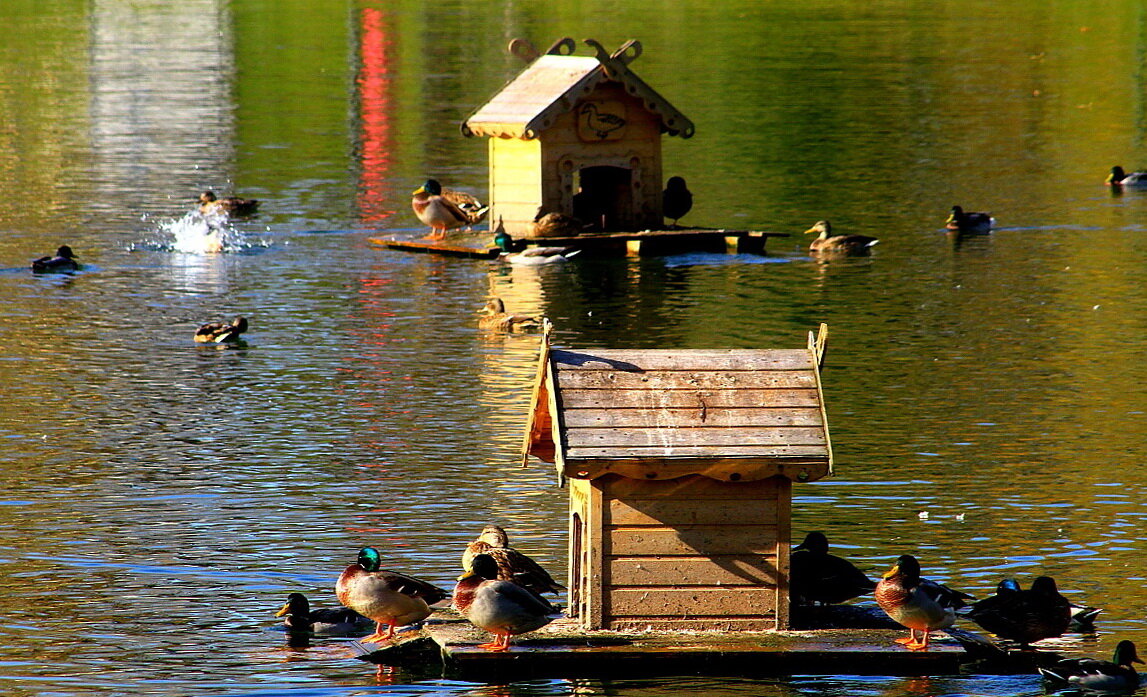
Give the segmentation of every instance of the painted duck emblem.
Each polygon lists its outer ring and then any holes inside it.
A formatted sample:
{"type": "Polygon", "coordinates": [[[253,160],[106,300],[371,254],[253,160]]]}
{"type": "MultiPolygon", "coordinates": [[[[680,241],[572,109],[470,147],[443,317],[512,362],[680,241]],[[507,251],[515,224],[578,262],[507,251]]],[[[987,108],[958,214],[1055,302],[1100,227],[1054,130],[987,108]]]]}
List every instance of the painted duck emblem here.
{"type": "Polygon", "coordinates": [[[587,102],[581,107],[580,114],[586,131],[595,135],[600,139],[606,139],[612,132],[624,127],[627,122],[625,118],[619,115],[600,111],[597,104],[593,102],[587,102]]]}

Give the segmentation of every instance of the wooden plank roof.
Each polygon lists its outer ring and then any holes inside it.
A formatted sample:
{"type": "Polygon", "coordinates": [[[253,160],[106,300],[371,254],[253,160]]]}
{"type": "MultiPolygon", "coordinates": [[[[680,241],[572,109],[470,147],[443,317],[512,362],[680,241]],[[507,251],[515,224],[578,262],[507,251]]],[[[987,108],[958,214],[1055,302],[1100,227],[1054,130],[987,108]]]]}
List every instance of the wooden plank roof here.
{"type": "Polygon", "coordinates": [[[541,55],[484,105],[463,122],[461,129],[464,135],[532,139],[551,126],[558,116],[573,109],[580,99],[588,95],[603,81],[620,82],[627,92],[641,99],[646,109],[660,117],[662,132],[687,138],[693,136],[694,124],[626,66],[628,62],[640,54],[640,43],[631,41],[610,56],[595,40],[585,40],[598,51],[596,57],[550,54],[541,55]],[[636,55],[630,57],[625,54],[626,48],[637,47],[636,55]]]}
{"type": "Polygon", "coordinates": [[[802,482],[817,479],[831,472],[831,448],[818,372],[824,341],[811,342],[808,348],[789,350],[607,350],[580,351],[544,349],[524,451],[556,464],[564,476],[591,479],[610,472],[641,479],[663,479],[697,473],[728,481],[750,481],[780,474],[802,482]]]}

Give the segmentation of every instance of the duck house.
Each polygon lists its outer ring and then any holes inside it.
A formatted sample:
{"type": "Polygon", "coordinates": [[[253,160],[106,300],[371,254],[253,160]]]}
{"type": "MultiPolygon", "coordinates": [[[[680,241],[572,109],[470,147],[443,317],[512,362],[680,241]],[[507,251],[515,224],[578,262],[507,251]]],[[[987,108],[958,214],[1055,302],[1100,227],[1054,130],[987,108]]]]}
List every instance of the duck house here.
{"type": "Polygon", "coordinates": [[[535,217],[544,212],[574,216],[592,231],[605,232],[657,229],[663,226],[661,135],[693,136],[693,123],[629,69],[630,63],[642,54],[641,43],[631,40],[611,54],[592,38],[584,42],[595,50],[596,56],[572,56],[576,43],[565,37],[541,55],[527,42],[518,38],[510,43],[510,52],[529,62],[529,66],[461,125],[464,136],[489,136],[489,172],[490,220],[502,220],[507,232],[515,236],[532,237],[535,217]]]}
{"type": "Polygon", "coordinates": [[[811,482],[831,473],[832,455],[819,377],[828,329],[823,324],[804,348],[768,350],[566,350],[551,348],[545,332],[523,450],[523,462],[530,456],[554,463],[570,494],[570,536],[569,611],[584,629],[772,630],[789,627],[788,573],[792,482],[811,482]]]}

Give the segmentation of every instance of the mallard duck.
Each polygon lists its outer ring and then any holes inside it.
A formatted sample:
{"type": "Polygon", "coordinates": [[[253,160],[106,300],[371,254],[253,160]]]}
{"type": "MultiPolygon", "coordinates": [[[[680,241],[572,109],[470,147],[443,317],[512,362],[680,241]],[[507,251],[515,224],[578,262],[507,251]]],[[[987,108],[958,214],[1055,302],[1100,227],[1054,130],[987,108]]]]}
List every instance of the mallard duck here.
{"type": "Polygon", "coordinates": [[[830,221],[825,220],[819,220],[803,234],[810,234],[817,233],[818,237],[810,244],[809,251],[814,254],[819,254],[845,256],[861,256],[869,254],[872,247],[880,241],[876,238],[857,234],[843,235],[834,235],[830,221]]]}
{"type": "Polygon", "coordinates": [[[419,622],[432,614],[429,606],[448,597],[448,592],[423,580],[397,572],[381,569],[381,556],[377,549],[365,546],[359,552],[357,562],[347,567],[340,575],[336,583],[336,596],[343,605],[365,616],[376,623],[376,632],[360,640],[367,642],[385,641],[394,637],[396,627],[419,622]]]}
{"type": "Polygon", "coordinates": [[[1147,172],[1138,172],[1126,173],[1121,166],[1115,166],[1105,181],[1105,185],[1116,187],[1147,187],[1147,172]]]}
{"type": "Polygon", "coordinates": [[[999,584],[996,594],[975,603],[966,615],[986,630],[1002,638],[1016,641],[1023,647],[1027,647],[1033,642],[1048,638],[1062,636],[1068,629],[1071,622],[1071,605],[1058,591],[1055,581],[1050,577],[1042,576],[1033,580],[1030,590],[1022,590],[1013,582],[1006,580],[999,584]]]}
{"type": "Polygon", "coordinates": [[[956,205],[951,208],[950,215],[945,223],[946,228],[950,231],[965,235],[984,234],[989,234],[995,221],[989,213],[977,212],[965,212],[960,205],[956,205]]]}
{"type": "Polygon", "coordinates": [[[1039,671],[1043,677],[1054,683],[1065,684],[1093,692],[1120,693],[1129,693],[1139,689],[1140,679],[1132,663],[1144,663],[1138,656],[1134,643],[1128,640],[1122,640],[1115,647],[1112,662],[1090,658],[1072,658],[1058,661],[1050,667],[1040,667],[1039,671]]]}
{"type": "Polygon", "coordinates": [[[1094,623],[1098,616],[1102,612],[1102,608],[1098,608],[1075,603],[1071,603],[1071,630],[1075,632],[1084,633],[1093,633],[1096,631],[1094,623]]]}
{"type": "Polygon", "coordinates": [[[498,258],[509,263],[519,265],[538,265],[565,262],[581,251],[573,246],[559,247],[555,246],[547,247],[527,247],[525,241],[515,240],[505,231],[501,216],[495,231],[494,242],[501,252],[498,258]]]}
{"type": "Polygon", "coordinates": [[[464,570],[471,570],[474,557],[480,554],[490,555],[496,561],[498,570],[497,578],[506,581],[512,581],[539,594],[548,593],[559,594],[565,587],[555,581],[549,573],[530,557],[508,545],[508,536],[502,527],[492,524],[484,527],[478,537],[468,545],[462,556],[462,566],[464,570]]]}
{"type": "Polygon", "coordinates": [[[67,245],[62,245],[57,249],[55,257],[45,256],[31,261],[31,268],[34,273],[70,273],[78,270],[80,266],[72,249],[67,245]]]}
{"type": "Polygon", "coordinates": [[[541,237],[570,237],[579,235],[586,227],[584,223],[576,217],[562,213],[554,212],[545,212],[539,208],[532,224],[532,236],[536,238],[541,237]]]}
{"type": "Polygon", "coordinates": [[[815,531],[807,534],[803,542],[794,548],[790,556],[790,595],[799,604],[836,604],[872,592],[877,585],[847,560],[829,553],[829,544],[824,533],[815,531]]]}
{"type": "Polygon", "coordinates": [[[235,197],[218,198],[213,191],[206,191],[199,196],[199,210],[202,215],[225,215],[231,217],[240,217],[252,215],[256,212],[260,202],[258,200],[235,197]]]}
{"type": "Polygon", "coordinates": [[[685,179],[679,176],[674,176],[669,178],[662,194],[663,216],[673,220],[672,227],[676,228],[679,219],[685,215],[691,210],[693,203],[693,195],[687,187],[685,179]]]}
{"type": "Polygon", "coordinates": [[[924,580],[920,575],[920,567],[916,558],[910,555],[902,555],[877,584],[874,593],[877,603],[891,618],[909,629],[909,637],[895,640],[911,650],[927,650],[931,630],[951,627],[955,619],[955,611],[964,605],[964,599],[971,599],[970,595],[949,588],[941,584],[924,580]],[[917,632],[922,634],[917,639],[917,632]]]}
{"type": "Polygon", "coordinates": [[[479,328],[507,332],[512,332],[537,326],[541,323],[539,317],[517,314],[506,313],[504,302],[497,296],[489,300],[483,308],[477,312],[483,316],[479,319],[479,328]]]}
{"type": "Polygon", "coordinates": [[[460,576],[453,592],[453,606],[474,625],[495,635],[494,641],[478,645],[491,651],[508,651],[511,637],[539,629],[552,621],[558,613],[557,609],[541,596],[525,587],[509,581],[499,580],[499,569],[497,561],[490,554],[477,554],[471,561],[469,570],[460,576]]]}
{"type": "Polygon", "coordinates": [[[303,593],[290,593],[282,609],[277,612],[275,617],[284,617],[283,626],[288,632],[319,634],[333,636],[348,636],[359,635],[371,629],[373,623],[370,619],[349,608],[311,609],[309,601],[303,593]]]}
{"type": "Polygon", "coordinates": [[[199,343],[231,343],[239,341],[239,336],[248,330],[248,320],[244,317],[238,316],[231,322],[212,322],[201,325],[194,334],[194,340],[199,343]]]}
{"type": "Polygon", "coordinates": [[[488,211],[488,207],[481,205],[476,198],[463,192],[444,189],[437,180],[430,179],[413,192],[412,209],[420,221],[431,227],[431,239],[444,239],[448,230],[463,227],[468,227],[481,221],[488,211]]]}

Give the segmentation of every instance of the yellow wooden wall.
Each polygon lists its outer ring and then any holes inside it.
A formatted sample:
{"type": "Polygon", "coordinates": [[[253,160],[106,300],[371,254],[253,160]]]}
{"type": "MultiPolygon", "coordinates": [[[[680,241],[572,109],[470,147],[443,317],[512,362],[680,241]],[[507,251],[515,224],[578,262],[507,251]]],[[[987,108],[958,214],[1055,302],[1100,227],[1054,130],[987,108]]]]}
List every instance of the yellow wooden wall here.
{"type": "Polygon", "coordinates": [[[671,480],[645,481],[608,475],[592,480],[570,480],[571,526],[570,608],[587,629],[653,629],[768,630],[788,627],[788,552],[791,481],[780,476],[753,482],[724,483],[698,474],[671,480]]]}

